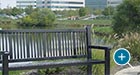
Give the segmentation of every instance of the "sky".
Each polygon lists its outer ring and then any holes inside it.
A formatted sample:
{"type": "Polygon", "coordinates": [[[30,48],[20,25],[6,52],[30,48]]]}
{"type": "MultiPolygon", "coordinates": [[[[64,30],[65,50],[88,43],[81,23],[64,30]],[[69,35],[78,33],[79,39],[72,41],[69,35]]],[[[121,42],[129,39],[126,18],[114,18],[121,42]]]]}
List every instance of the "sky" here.
{"type": "Polygon", "coordinates": [[[0,8],[1,8],[4,9],[2,8],[12,7],[16,6],[16,0],[0,0],[0,8]]]}

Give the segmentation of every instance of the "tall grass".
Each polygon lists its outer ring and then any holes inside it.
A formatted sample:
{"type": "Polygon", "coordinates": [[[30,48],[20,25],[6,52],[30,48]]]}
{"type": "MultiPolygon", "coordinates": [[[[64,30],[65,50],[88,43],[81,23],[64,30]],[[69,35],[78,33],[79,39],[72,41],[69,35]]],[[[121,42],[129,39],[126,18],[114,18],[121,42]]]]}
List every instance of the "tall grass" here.
{"type": "MultiPolygon", "coordinates": [[[[97,65],[99,64],[94,65],[93,63],[92,69],[93,67],[92,72],[93,70],[93,75],[104,75],[104,71],[105,67],[104,69],[104,64],[101,64],[97,65]]],[[[92,58],[95,59],[104,60],[105,59],[104,56],[104,51],[103,50],[99,50],[95,49],[97,50],[93,49],[92,52],[92,58]]],[[[113,51],[111,51],[110,59],[110,63],[111,67],[110,66],[111,69],[115,67],[115,64],[113,60],[113,51]]]]}
{"type": "Polygon", "coordinates": [[[122,47],[120,48],[125,48],[129,50],[131,54],[132,59],[131,62],[136,61],[140,61],[140,34],[138,33],[127,33],[129,34],[125,34],[122,36],[124,37],[118,40],[118,45],[115,47],[119,48],[122,47]]]}
{"type": "MultiPolygon", "coordinates": [[[[103,37],[99,36],[93,35],[92,39],[93,37],[92,41],[93,39],[93,45],[99,45],[103,46],[101,45],[109,46],[113,48],[114,43],[116,40],[112,38],[112,35],[107,36],[109,37],[105,36],[101,36],[103,37]]],[[[92,49],[92,58],[95,59],[104,60],[105,58],[105,53],[104,55],[105,51],[96,49],[92,49]]],[[[98,65],[98,64],[94,65],[93,66],[93,75],[104,75],[104,65],[102,64],[98,65]]],[[[111,64],[111,69],[115,67],[115,64],[113,60],[113,55],[114,49],[111,49],[110,54],[111,52],[110,57],[110,64],[111,62],[110,66],[111,64]]]]}

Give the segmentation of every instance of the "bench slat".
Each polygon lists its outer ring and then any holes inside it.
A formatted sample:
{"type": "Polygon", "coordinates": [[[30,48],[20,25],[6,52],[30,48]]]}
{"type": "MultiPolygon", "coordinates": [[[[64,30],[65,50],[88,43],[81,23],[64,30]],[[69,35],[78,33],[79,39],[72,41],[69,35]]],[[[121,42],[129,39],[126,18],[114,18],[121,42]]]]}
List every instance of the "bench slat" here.
{"type": "Polygon", "coordinates": [[[44,33],[48,32],[46,33],[58,32],[62,33],[63,32],[76,32],[81,31],[82,32],[86,32],[86,30],[84,29],[57,29],[53,30],[39,29],[18,29],[20,30],[16,29],[18,30],[0,30],[0,34],[2,32],[18,32],[29,33],[33,32],[40,33],[44,33]]]}
{"type": "Polygon", "coordinates": [[[51,57],[49,58],[58,57],[66,57],[78,55],[86,55],[86,49],[85,45],[86,41],[83,39],[87,38],[85,36],[86,34],[84,30],[80,31],[74,31],[68,32],[69,30],[61,32],[47,32],[49,31],[43,32],[34,32],[36,31],[28,32],[23,32],[22,30],[18,32],[16,31],[18,30],[5,30],[1,31],[0,29],[0,38],[5,40],[1,40],[2,50],[6,51],[10,51],[10,55],[9,60],[19,59],[23,59],[38,58],[44,58],[51,57]]]}

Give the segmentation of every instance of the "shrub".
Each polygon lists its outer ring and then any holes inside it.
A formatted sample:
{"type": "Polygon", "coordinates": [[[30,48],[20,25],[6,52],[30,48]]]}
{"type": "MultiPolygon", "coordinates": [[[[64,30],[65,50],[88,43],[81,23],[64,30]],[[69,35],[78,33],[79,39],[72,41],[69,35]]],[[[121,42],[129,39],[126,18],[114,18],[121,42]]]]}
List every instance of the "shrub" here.
{"type": "Polygon", "coordinates": [[[52,26],[53,22],[54,24],[55,19],[55,15],[51,10],[47,9],[39,9],[41,10],[37,10],[33,12],[29,15],[28,15],[20,20],[22,21],[20,27],[21,25],[24,29],[24,27],[37,28],[42,28],[52,26]]]}

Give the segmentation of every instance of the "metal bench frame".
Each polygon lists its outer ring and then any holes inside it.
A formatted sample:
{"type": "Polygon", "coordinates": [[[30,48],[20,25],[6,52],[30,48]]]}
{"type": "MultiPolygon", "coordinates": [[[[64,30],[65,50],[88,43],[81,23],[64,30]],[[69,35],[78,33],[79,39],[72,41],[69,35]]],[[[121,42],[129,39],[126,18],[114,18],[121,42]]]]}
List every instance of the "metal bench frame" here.
{"type": "MultiPolygon", "coordinates": [[[[83,62],[67,63],[59,64],[55,65],[57,64],[51,64],[51,66],[47,66],[48,67],[64,66],[68,66],[79,65],[87,65],[87,75],[92,75],[92,64],[104,64],[105,66],[105,70],[104,74],[106,75],[110,75],[110,52],[111,48],[110,47],[98,46],[92,46],[91,43],[91,28],[90,26],[86,26],[86,28],[84,29],[86,33],[85,37],[87,41],[86,42],[86,47],[87,45],[86,50],[87,50],[86,54],[87,52],[86,56],[83,57],[87,58],[87,60],[83,62]],[[93,60],[92,57],[92,51],[90,50],[95,49],[104,50],[105,52],[105,57],[104,55],[105,59],[103,60],[93,60]]],[[[0,55],[1,53],[2,58],[0,62],[2,63],[2,75],[9,75],[9,70],[12,70],[9,67],[9,63],[12,62],[18,62],[18,61],[20,62],[20,59],[15,59],[15,60],[13,59],[11,60],[8,58],[10,54],[11,53],[5,50],[1,50],[0,55]]],[[[14,32],[32,32],[32,30],[0,30],[0,34],[3,34],[5,32],[10,33],[11,31],[14,32]]],[[[41,68],[46,68],[46,66],[45,67],[41,66],[32,66],[34,67],[29,68],[31,67],[20,68],[20,67],[17,69],[14,70],[23,70],[36,68],[40,69],[41,68]]],[[[46,58],[42,59],[44,58],[40,58],[36,59],[32,59],[24,60],[21,59],[21,60],[26,62],[27,61],[34,61],[32,60],[38,61],[38,59],[40,60],[44,60],[46,58]]],[[[47,31],[48,33],[53,31],[49,30],[36,30],[34,31],[38,33],[42,32],[46,32],[47,31]]],[[[78,29],[74,29],[72,30],[67,30],[63,32],[66,32],[78,31],[78,29]]],[[[61,32],[61,30],[55,30],[55,32],[61,32]]],[[[60,58],[62,57],[58,58],[60,59],[64,59],[65,57],[60,58]]],[[[74,55],[77,56],[78,58],[78,55],[74,55]]],[[[54,57],[53,59],[55,59],[54,57]]],[[[66,58],[67,60],[67,57],[66,58]]]]}

